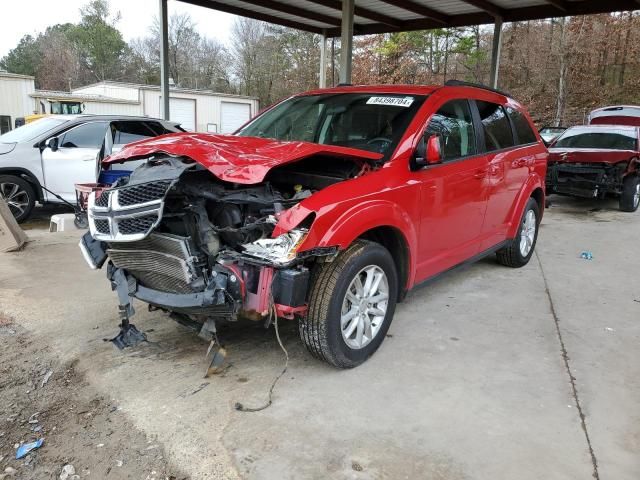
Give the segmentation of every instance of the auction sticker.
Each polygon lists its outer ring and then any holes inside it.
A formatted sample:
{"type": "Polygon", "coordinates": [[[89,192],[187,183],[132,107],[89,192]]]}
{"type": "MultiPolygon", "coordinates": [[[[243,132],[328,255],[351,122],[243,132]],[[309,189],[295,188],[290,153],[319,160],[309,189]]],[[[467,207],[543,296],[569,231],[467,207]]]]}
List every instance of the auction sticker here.
{"type": "Polygon", "coordinates": [[[406,96],[408,97],[401,97],[379,96],[375,96],[368,99],[366,103],[374,105],[385,105],[405,107],[410,107],[414,100],[414,97],[406,96]]]}

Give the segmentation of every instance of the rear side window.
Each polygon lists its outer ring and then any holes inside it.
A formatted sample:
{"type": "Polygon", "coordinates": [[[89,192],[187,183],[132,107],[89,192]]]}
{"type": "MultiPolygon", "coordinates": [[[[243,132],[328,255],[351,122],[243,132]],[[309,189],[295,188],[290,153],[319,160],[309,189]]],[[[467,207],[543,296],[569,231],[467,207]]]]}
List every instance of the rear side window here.
{"type": "Polygon", "coordinates": [[[507,112],[513,124],[518,140],[519,145],[537,142],[537,139],[528,121],[523,113],[510,107],[507,107],[507,112]]]}
{"type": "Polygon", "coordinates": [[[61,139],[60,146],[64,148],[101,148],[106,130],[107,124],[104,122],[95,122],[81,125],[66,132],[61,139]]]}
{"type": "Polygon", "coordinates": [[[442,106],[432,117],[427,127],[426,132],[428,135],[441,134],[443,149],[442,153],[444,161],[465,157],[476,153],[476,145],[472,118],[468,100],[453,100],[442,106]]]}
{"type": "Polygon", "coordinates": [[[480,115],[483,127],[486,149],[488,151],[494,151],[514,146],[514,141],[510,123],[505,111],[502,106],[494,103],[481,101],[476,101],[480,115]]]}
{"type": "Polygon", "coordinates": [[[113,142],[116,145],[123,145],[156,136],[156,133],[143,122],[115,122],[112,124],[113,142]]]}

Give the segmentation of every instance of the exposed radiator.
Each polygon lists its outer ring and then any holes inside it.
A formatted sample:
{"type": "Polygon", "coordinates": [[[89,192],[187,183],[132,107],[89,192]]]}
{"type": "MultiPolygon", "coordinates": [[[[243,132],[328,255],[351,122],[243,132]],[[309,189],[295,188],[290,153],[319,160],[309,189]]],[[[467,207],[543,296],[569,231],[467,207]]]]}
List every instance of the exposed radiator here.
{"type": "Polygon", "coordinates": [[[197,275],[194,264],[194,257],[191,252],[186,238],[168,234],[153,233],[143,240],[111,244],[106,251],[114,265],[125,270],[135,277],[142,285],[155,290],[173,293],[190,293],[194,292],[191,284],[197,275]]]}

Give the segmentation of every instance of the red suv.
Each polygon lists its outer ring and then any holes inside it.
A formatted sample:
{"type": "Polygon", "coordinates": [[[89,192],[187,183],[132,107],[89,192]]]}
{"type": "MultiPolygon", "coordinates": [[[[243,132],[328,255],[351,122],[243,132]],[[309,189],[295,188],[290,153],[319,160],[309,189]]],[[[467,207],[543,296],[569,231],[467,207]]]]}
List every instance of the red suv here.
{"type": "Polygon", "coordinates": [[[270,322],[276,318],[298,319],[300,335],[311,354],[339,368],[350,368],[362,363],[380,346],[391,323],[396,305],[409,289],[456,266],[496,253],[499,262],[512,268],[526,265],[533,253],[543,209],[547,151],[523,107],[503,93],[459,82],[450,82],[444,86],[344,86],[296,95],[261,113],[232,136],[192,133],[172,134],[132,144],[105,161],[110,164],[142,159],[146,162],[89,203],[90,230],[79,245],[93,269],[107,263],[107,274],[120,299],[121,333],[113,340],[120,348],[145,339],[128,321],[133,312],[131,298],[136,298],[198,329],[203,336],[215,339],[216,323],[244,318],[270,322]]]}

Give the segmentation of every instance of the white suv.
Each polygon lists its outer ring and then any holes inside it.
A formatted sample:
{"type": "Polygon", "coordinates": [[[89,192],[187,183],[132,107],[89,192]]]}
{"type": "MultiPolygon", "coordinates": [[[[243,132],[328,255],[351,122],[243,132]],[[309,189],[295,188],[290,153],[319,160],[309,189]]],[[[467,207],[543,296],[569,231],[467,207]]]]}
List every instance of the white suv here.
{"type": "Polygon", "coordinates": [[[4,197],[16,219],[21,222],[29,217],[36,201],[43,203],[60,201],[41,187],[53,191],[69,202],[75,203],[75,184],[96,182],[100,161],[107,156],[120,150],[125,144],[165,134],[184,131],[177,123],[151,118],[141,117],[92,115],[57,115],[40,119],[0,136],[0,196],[4,197]]]}

